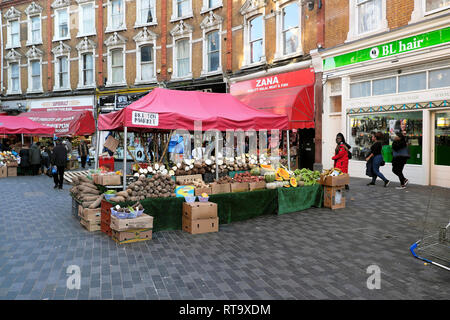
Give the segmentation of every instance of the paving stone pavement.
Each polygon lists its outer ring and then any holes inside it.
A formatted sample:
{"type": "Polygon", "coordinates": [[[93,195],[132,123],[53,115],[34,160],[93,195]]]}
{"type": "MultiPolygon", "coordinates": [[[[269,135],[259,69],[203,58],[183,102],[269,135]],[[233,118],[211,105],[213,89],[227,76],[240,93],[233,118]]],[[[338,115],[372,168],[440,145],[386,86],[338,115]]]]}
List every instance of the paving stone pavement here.
{"type": "Polygon", "coordinates": [[[218,233],[193,235],[180,231],[165,231],[154,233],[151,241],[119,246],[101,232],[91,233],[82,228],[71,212],[71,200],[67,184],[62,191],[54,190],[52,180],[45,176],[0,178],[0,299],[175,299],[240,299],[244,300],[265,299],[447,299],[450,295],[450,273],[438,267],[427,265],[410,255],[409,246],[420,238],[422,231],[421,223],[427,209],[434,214],[448,216],[450,209],[450,189],[412,185],[406,190],[395,190],[395,185],[386,189],[380,185],[368,187],[364,179],[351,179],[351,189],[347,194],[347,208],[334,211],[324,208],[312,208],[301,212],[282,215],[269,215],[221,226],[218,233]],[[67,290],[67,268],[72,265],[80,266],[81,273],[81,289],[67,290]],[[381,271],[381,290],[368,290],[367,284],[369,265],[378,265],[381,271]],[[430,196],[432,200],[428,209],[430,196]]]}

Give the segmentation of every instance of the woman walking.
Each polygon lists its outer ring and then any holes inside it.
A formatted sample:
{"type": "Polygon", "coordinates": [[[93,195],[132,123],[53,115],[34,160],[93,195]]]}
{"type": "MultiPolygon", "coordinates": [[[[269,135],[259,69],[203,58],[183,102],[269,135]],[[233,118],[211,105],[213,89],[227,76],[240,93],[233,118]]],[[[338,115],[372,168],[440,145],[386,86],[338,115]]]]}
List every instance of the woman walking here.
{"type": "Polygon", "coordinates": [[[387,187],[391,182],[379,171],[381,165],[382,167],[384,161],[381,153],[382,149],[382,143],[383,135],[380,131],[376,133],[372,134],[372,141],[375,143],[371,147],[370,151],[371,151],[370,155],[366,159],[366,161],[370,161],[372,158],[372,168],[373,172],[372,181],[366,185],[375,185],[375,182],[378,176],[380,178],[384,181],[384,187],[387,187]]]}
{"type": "MultiPolygon", "coordinates": [[[[349,149],[352,147],[346,143],[344,137],[342,133],[338,133],[336,137],[336,141],[337,145],[335,151],[335,156],[332,157],[332,160],[334,160],[334,168],[338,168],[339,169],[344,173],[348,173],[349,153],[349,149]]],[[[345,185],[346,190],[349,190],[349,186],[345,185]]]]}
{"type": "Polygon", "coordinates": [[[393,154],[392,169],[393,173],[399,177],[400,183],[400,187],[397,187],[397,189],[405,189],[408,183],[408,179],[405,178],[403,174],[403,169],[407,161],[410,157],[405,137],[402,132],[398,132],[395,137],[392,146],[393,154]]]}

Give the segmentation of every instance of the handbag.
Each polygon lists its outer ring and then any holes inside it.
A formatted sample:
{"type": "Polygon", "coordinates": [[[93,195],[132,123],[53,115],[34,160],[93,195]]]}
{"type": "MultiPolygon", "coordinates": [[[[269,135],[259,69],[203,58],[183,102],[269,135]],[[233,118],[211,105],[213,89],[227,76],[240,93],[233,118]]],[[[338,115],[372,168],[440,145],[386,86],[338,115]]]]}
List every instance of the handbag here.
{"type": "Polygon", "coordinates": [[[348,153],[348,159],[352,159],[352,154],[349,150],[348,153]]]}
{"type": "Polygon", "coordinates": [[[51,170],[52,175],[56,175],[57,173],[57,166],[52,166],[52,172],[51,170]]]}

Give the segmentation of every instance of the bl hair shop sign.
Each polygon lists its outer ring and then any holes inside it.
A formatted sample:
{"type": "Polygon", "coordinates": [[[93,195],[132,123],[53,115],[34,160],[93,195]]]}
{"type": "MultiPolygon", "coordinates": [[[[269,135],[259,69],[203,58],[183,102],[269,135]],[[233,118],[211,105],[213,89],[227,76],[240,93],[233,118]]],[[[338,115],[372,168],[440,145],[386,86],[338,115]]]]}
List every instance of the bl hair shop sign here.
{"type": "Polygon", "coordinates": [[[340,67],[357,63],[395,55],[429,47],[450,42],[450,27],[433,31],[394,41],[376,46],[348,53],[334,57],[325,59],[323,62],[325,71],[340,67]]]}

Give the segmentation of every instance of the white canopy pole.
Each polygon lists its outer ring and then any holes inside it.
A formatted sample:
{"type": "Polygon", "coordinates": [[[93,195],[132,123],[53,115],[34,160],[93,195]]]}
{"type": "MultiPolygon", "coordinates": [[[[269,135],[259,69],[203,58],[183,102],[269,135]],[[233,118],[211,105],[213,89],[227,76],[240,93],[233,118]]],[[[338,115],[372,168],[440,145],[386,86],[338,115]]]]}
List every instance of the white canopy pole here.
{"type": "Polygon", "coordinates": [[[127,170],[126,166],[127,162],[127,127],[124,127],[124,150],[123,155],[124,153],[123,160],[123,189],[125,192],[126,188],[126,174],[127,170]]]}
{"type": "Polygon", "coordinates": [[[289,130],[287,130],[287,150],[288,164],[288,168],[289,172],[291,170],[290,157],[290,141],[289,130]]]}
{"type": "Polygon", "coordinates": [[[24,136],[22,132],[21,137],[22,147],[24,144],[24,136]]]}
{"type": "Polygon", "coordinates": [[[219,180],[219,168],[218,161],[219,143],[219,137],[220,131],[216,131],[216,138],[215,154],[216,172],[216,180],[219,180]]]}

